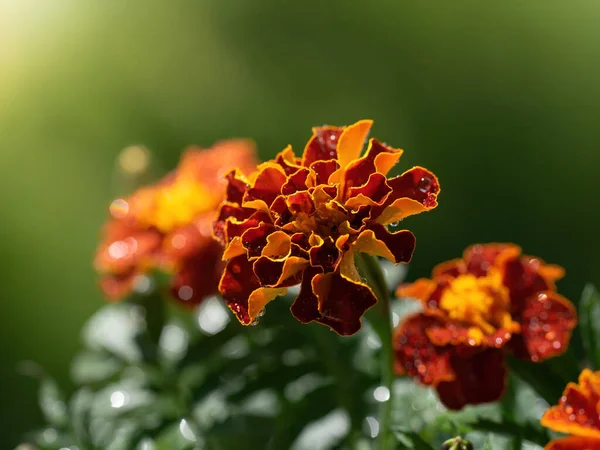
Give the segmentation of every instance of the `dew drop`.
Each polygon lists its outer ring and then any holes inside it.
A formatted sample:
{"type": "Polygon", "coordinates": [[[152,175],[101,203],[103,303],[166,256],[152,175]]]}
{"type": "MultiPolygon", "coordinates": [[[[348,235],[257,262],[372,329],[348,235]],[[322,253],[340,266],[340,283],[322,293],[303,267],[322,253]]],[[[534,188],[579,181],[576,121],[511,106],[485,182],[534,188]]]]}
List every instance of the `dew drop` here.
{"type": "Polygon", "coordinates": [[[421,192],[425,193],[429,192],[430,189],[432,184],[432,180],[428,177],[422,177],[419,181],[417,185],[417,187],[421,192]]]}
{"type": "Polygon", "coordinates": [[[259,322],[258,318],[255,318],[255,319],[251,321],[249,325],[252,326],[256,326],[260,323],[259,322]]]}
{"type": "Polygon", "coordinates": [[[262,310],[261,309],[257,315],[257,317],[263,317],[265,315],[266,311],[267,310],[263,309],[262,310]]]}

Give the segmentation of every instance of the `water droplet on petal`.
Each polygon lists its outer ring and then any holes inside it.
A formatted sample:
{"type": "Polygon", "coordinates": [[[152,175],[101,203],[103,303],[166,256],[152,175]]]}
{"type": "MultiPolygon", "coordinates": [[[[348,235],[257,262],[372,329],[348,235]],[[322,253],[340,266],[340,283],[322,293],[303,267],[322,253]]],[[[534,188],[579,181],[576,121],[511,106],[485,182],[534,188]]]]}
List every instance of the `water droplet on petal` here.
{"type": "Polygon", "coordinates": [[[426,193],[431,189],[432,181],[429,177],[422,177],[419,181],[417,185],[417,187],[421,192],[426,193]]]}

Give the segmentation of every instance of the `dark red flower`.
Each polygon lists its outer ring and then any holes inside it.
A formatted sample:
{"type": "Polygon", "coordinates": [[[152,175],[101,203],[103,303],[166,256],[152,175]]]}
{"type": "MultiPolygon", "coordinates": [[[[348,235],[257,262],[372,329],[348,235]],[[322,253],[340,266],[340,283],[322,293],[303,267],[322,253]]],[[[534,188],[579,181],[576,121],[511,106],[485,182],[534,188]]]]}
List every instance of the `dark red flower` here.
{"type": "Polygon", "coordinates": [[[196,305],[206,296],[216,293],[218,283],[223,267],[221,260],[223,247],[211,237],[213,223],[225,194],[226,184],[223,180],[224,173],[234,167],[239,167],[248,174],[256,165],[254,145],[241,139],[221,142],[206,150],[191,148],[184,153],[178,168],[154,185],[139,189],[129,198],[115,200],[110,206],[111,217],[104,227],[102,241],[98,247],[95,259],[95,266],[101,277],[100,285],[105,295],[112,300],[121,299],[146,282],[143,275],[155,268],[173,273],[170,286],[172,297],[186,305],[196,305]]]}
{"type": "Polygon", "coordinates": [[[242,324],[252,324],[271,300],[285,293],[287,287],[300,284],[300,292],[291,309],[293,315],[303,323],[316,321],[330,327],[339,334],[350,335],[359,330],[363,313],[377,302],[372,290],[362,282],[354,263],[354,254],[363,252],[384,257],[396,263],[410,261],[414,248],[414,237],[410,231],[389,232],[386,226],[437,206],[438,180],[432,173],[420,167],[415,167],[397,177],[387,179],[386,175],[399,159],[402,152],[371,138],[364,156],[360,155],[373,122],[364,120],[347,127],[326,126],[315,128],[301,158],[297,158],[289,146],[277,155],[275,159],[260,165],[255,173],[246,179],[238,170],[228,174],[227,198],[214,227],[214,236],[226,245],[224,257],[228,262],[219,286],[225,300],[242,324]]]}
{"type": "Polygon", "coordinates": [[[541,425],[557,432],[567,433],[572,436],[556,439],[546,445],[545,450],[600,450],[600,372],[593,372],[585,368],[580,375],[578,384],[572,383],[568,384],[558,404],[546,411],[541,420],[541,425]]]}
{"type": "Polygon", "coordinates": [[[554,282],[563,276],[562,268],[544,263],[540,259],[521,255],[521,249],[511,244],[473,245],[465,251],[463,258],[443,263],[434,268],[432,279],[420,279],[410,285],[401,285],[397,290],[398,297],[410,297],[420,300],[423,306],[423,312],[409,317],[395,330],[396,369],[399,374],[406,373],[422,383],[436,387],[443,403],[454,410],[466,405],[494,401],[501,397],[504,390],[505,369],[503,352],[505,348],[519,358],[537,362],[560,354],[567,349],[572,330],[576,324],[576,312],[572,304],[556,292],[554,282]]]}

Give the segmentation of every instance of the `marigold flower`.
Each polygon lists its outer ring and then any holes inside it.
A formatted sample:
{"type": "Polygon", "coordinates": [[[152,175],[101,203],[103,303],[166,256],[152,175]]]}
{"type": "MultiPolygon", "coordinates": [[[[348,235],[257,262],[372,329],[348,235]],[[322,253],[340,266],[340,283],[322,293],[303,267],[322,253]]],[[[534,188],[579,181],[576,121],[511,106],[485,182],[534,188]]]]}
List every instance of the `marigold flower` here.
{"type": "Polygon", "coordinates": [[[541,425],[554,431],[569,434],[570,436],[553,440],[545,446],[545,450],[600,450],[600,371],[594,373],[588,369],[584,369],[579,377],[578,383],[569,383],[563,393],[558,405],[552,407],[546,411],[541,420],[541,425]]]}
{"type": "Polygon", "coordinates": [[[416,240],[410,231],[389,232],[386,226],[437,206],[438,180],[432,173],[421,167],[415,167],[395,178],[386,178],[387,174],[400,158],[402,150],[392,148],[372,138],[364,156],[359,156],[373,122],[366,119],[347,127],[326,126],[315,128],[301,158],[296,157],[290,145],[278,154],[275,159],[259,166],[257,171],[246,179],[240,171],[229,172],[227,196],[214,227],[214,236],[227,246],[223,256],[228,262],[219,287],[227,304],[244,325],[255,323],[267,304],[276,297],[285,294],[287,287],[300,284],[300,292],[291,308],[292,314],[303,323],[315,321],[328,326],[339,334],[350,335],[359,330],[363,313],[377,302],[370,287],[363,283],[355,266],[354,255],[363,252],[384,257],[396,263],[410,261],[416,240]]]}
{"type": "Polygon", "coordinates": [[[451,409],[459,409],[466,405],[495,401],[501,397],[505,385],[504,348],[519,358],[536,362],[559,355],[567,349],[572,330],[576,324],[576,311],[570,301],[556,293],[555,282],[565,274],[561,267],[546,264],[538,258],[521,255],[521,248],[511,244],[480,244],[468,247],[462,258],[442,263],[434,268],[432,279],[420,279],[410,285],[401,285],[396,292],[399,297],[411,297],[422,301],[423,312],[410,316],[395,330],[394,339],[397,373],[409,375],[424,384],[435,386],[442,402],[451,409]]]}
{"type": "Polygon", "coordinates": [[[171,295],[177,300],[191,306],[199,303],[204,297],[216,293],[219,278],[223,268],[221,261],[222,246],[211,237],[212,224],[216,217],[218,208],[225,195],[226,184],[222,177],[232,167],[238,167],[249,174],[256,166],[254,145],[250,142],[241,140],[219,142],[209,149],[190,148],[184,152],[178,168],[154,185],[139,189],[129,199],[117,199],[110,206],[111,217],[104,227],[102,241],[98,247],[95,259],[95,266],[101,277],[100,285],[105,295],[112,300],[120,300],[144,283],[143,274],[155,268],[173,273],[171,280],[171,295]]]}

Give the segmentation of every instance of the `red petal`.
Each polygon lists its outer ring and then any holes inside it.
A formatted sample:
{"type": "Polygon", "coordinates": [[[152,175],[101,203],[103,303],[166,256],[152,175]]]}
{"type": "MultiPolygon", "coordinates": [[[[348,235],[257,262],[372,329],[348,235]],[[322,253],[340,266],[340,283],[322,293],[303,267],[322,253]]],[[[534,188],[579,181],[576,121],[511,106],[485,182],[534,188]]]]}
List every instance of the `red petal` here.
{"type": "Polygon", "coordinates": [[[433,278],[446,277],[455,278],[462,274],[466,273],[466,266],[465,262],[461,259],[455,259],[453,260],[447,261],[439,264],[435,266],[432,272],[433,278]]]}
{"type": "Polygon", "coordinates": [[[453,350],[452,347],[445,347],[435,346],[429,339],[426,332],[431,326],[437,323],[440,319],[422,314],[417,314],[407,317],[394,332],[393,342],[395,354],[395,366],[397,374],[406,374],[424,384],[436,386],[440,382],[453,380],[455,376],[450,363],[450,357],[453,350]]]}
{"type": "Polygon", "coordinates": [[[248,189],[243,199],[244,203],[256,200],[262,200],[269,207],[281,192],[282,185],[287,181],[287,177],[280,169],[271,166],[263,168],[257,177],[252,187],[248,189]]]}
{"type": "Polygon", "coordinates": [[[541,420],[541,425],[557,432],[568,433],[595,439],[600,444],[600,419],[599,415],[600,397],[600,372],[593,373],[588,369],[584,369],[579,378],[579,384],[569,383],[563,393],[558,405],[552,407],[545,412],[541,420]]]}
{"type": "Polygon", "coordinates": [[[258,227],[249,229],[244,232],[242,236],[242,243],[247,252],[249,258],[257,257],[261,256],[262,251],[267,243],[267,237],[272,233],[276,231],[275,225],[263,222],[258,225],[258,227]]]}
{"type": "Polygon", "coordinates": [[[310,174],[310,170],[307,168],[301,168],[290,176],[286,182],[281,189],[281,193],[285,195],[290,195],[298,191],[303,191],[310,187],[308,182],[308,178],[310,174]]]}
{"type": "Polygon", "coordinates": [[[222,248],[217,242],[213,241],[211,244],[207,244],[195,255],[192,258],[186,259],[181,268],[171,280],[171,291],[172,297],[184,305],[191,307],[198,305],[205,298],[218,292],[219,277],[220,278],[224,268],[224,264],[221,260],[222,248]]]}
{"type": "Polygon", "coordinates": [[[337,158],[337,143],[344,127],[325,126],[323,127],[313,129],[313,135],[307,144],[304,151],[302,161],[302,165],[308,167],[315,161],[323,160],[325,161],[337,158]]]}
{"type": "Polygon", "coordinates": [[[415,248],[415,237],[410,231],[402,230],[395,233],[391,233],[383,226],[374,222],[368,228],[374,231],[376,238],[385,244],[394,256],[396,264],[403,262],[406,263],[410,261],[415,248]]]}
{"type": "Polygon", "coordinates": [[[370,219],[371,215],[372,206],[360,206],[355,212],[351,212],[349,220],[350,227],[355,230],[359,231],[363,229],[367,221],[370,219]]]}
{"type": "Polygon", "coordinates": [[[301,191],[289,196],[287,200],[287,204],[290,211],[295,214],[300,213],[304,213],[308,215],[312,215],[315,211],[315,204],[313,199],[309,192],[305,191],[301,191]]]}
{"type": "Polygon", "coordinates": [[[518,246],[511,244],[495,243],[489,244],[476,244],[469,247],[464,251],[463,258],[465,262],[467,271],[478,277],[486,275],[490,267],[500,265],[510,258],[516,257],[520,254],[521,250],[518,246]]]}
{"type": "Polygon", "coordinates": [[[289,310],[296,319],[305,324],[313,321],[321,317],[318,308],[318,300],[313,291],[312,282],[314,276],[321,272],[320,268],[309,267],[303,272],[300,292],[289,310]]]}
{"type": "Polygon", "coordinates": [[[502,351],[497,349],[487,349],[461,358],[456,352],[450,360],[456,377],[455,381],[442,381],[437,387],[438,394],[443,404],[450,409],[457,410],[468,404],[474,405],[496,401],[502,397],[505,387],[506,370],[502,351]]]}
{"type": "Polygon", "coordinates": [[[544,450],[600,450],[600,437],[596,438],[591,438],[575,436],[568,436],[570,437],[561,438],[553,440],[547,444],[544,448],[544,450]]]}
{"type": "Polygon", "coordinates": [[[329,178],[332,173],[339,169],[339,165],[337,161],[333,160],[327,161],[317,161],[310,165],[316,175],[316,184],[328,184],[329,178]]]}
{"type": "Polygon", "coordinates": [[[291,146],[289,146],[277,155],[275,159],[276,163],[280,165],[288,176],[292,174],[297,171],[301,167],[300,162],[295,156],[291,146]]]}
{"type": "Polygon", "coordinates": [[[392,188],[387,184],[385,176],[379,173],[372,173],[369,177],[368,181],[363,185],[359,187],[354,187],[347,190],[346,201],[346,205],[352,209],[360,198],[359,195],[370,200],[374,203],[378,204],[391,192],[392,188]]]}
{"type": "Polygon", "coordinates": [[[218,239],[221,243],[225,244],[231,240],[226,238],[226,223],[228,218],[234,218],[238,221],[244,220],[250,217],[254,212],[254,210],[230,204],[223,204],[220,209],[218,218],[213,225],[213,236],[218,239]]]}
{"type": "Polygon", "coordinates": [[[512,315],[519,316],[525,307],[525,303],[528,298],[542,291],[554,289],[540,274],[538,270],[540,266],[530,265],[530,259],[526,257],[515,257],[508,260],[504,263],[504,275],[503,282],[509,289],[510,292],[512,315]]]}
{"type": "Polygon", "coordinates": [[[562,354],[568,347],[572,331],[577,323],[576,310],[570,301],[553,291],[546,291],[531,296],[525,301],[523,310],[519,312],[519,317],[514,319],[519,321],[521,326],[521,335],[515,337],[511,343],[511,348],[517,357],[537,362],[562,354]]]}
{"type": "Polygon", "coordinates": [[[436,197],[440,190],[439,183],[436,176],[431,172],[421,167],[413,167],[413,168],[399,176],[388,180],[388,184],[392,189],[392,193],[386,200],[385,205],[389,205],[395,200],[399,198],[409,198],[417,201],[426,207],[430,208],[437,205],[436,197]]]}
{"type": "Polygon", "coordinates": [[[314,277],[312,282],[313,290],[318,299],[319,310],[321,317],[315,320],[320,323],[329,326],[332,330],[341,335],[353,335],[361,328],[361,319],[366,310],[373,306],[377,301],[371,289],[366,285],[348,280],[337,273],[329,273],[327,274],[319,274],[314,277]]]}
{"type": "Polygon", "coordinates": [[[311,266],[316,267],[321,267],[324,272],[332,272],[336,267],[341,255],[335,244],[331,238],[326,238],[321,245],[311,248],[309,252],[311,266]]]}
{"type": "Polygon", "coordinates": [[[349,164],[345,171],[343,183],[346,189],[364,185],[368,180],[370,175],[378,171],[377,169],[376,160],[379,155],[384,154],[388,154],[397,160],[402,152],[401,150],[394,149],[381,143],[376,139],[373,138],[369,140],[369,145],[366,154],[362,157],[349,164]]]}
{"type": "Polygon", "coordinates": [[[240,177],[240,175],[237,170],[233,170],[226,175],[227,184],[225,201],[229,202],[234,203],[241,205],[243,197],[246,191],[247,187],[246,181],[240,177]]]}
{"type": "Polygon", "coordinates": [[[245,255],[240,255],[229,260],[221,278],[219,285],[219,290],[222,294],[227,306],[234,312],[240,322],[247,325],[252,321],[248,313],[248,299],[253,291],[260,287],[260,284],[252,269],[252,265],[245,255]]]}
{"type": "Polygon", "coordinates": [[[268,224],[270,223],[270,216],[266,213],[262,211],[255,211],[250,217],[242,222],[235,222],[227,220],[225,224],[225,232],[226,242],[230,242],[233,237],[242,235],[249,229],[257,227],[263,223],[268,224]]]}

